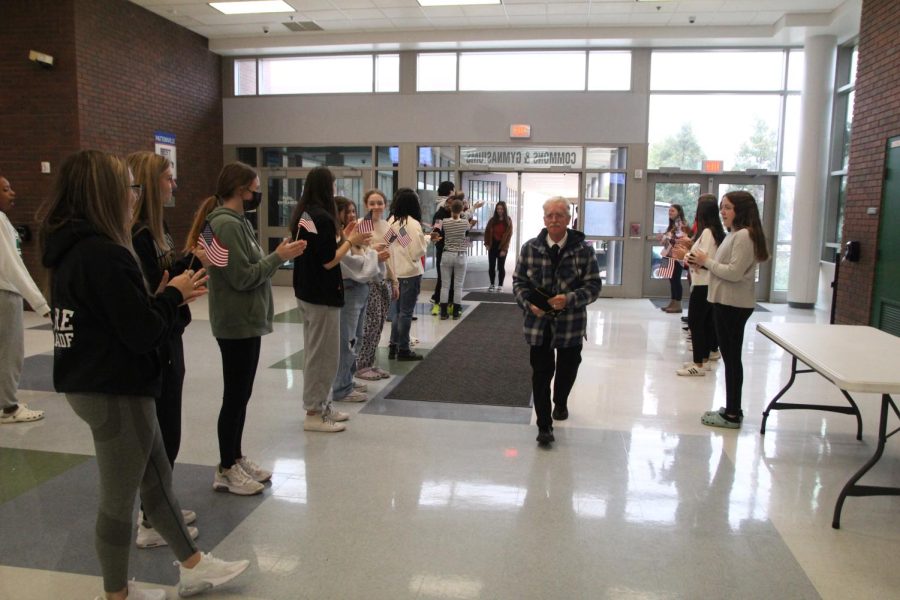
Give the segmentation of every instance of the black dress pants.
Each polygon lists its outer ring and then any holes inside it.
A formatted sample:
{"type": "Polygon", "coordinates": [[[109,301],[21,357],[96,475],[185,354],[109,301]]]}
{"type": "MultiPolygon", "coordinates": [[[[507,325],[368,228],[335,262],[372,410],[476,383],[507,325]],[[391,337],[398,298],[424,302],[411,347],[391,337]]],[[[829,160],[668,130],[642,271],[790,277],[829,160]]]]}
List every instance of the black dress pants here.
{"type": "Polygon", "coordinates": [[[552,404],[566,409],[569,394],[574,384],[581,361],[582,345],[564,348],[553,348],[548,330],[544,335],[544,343],[540,346],[530,346],[530,361],[532,368],[532,380],[534,403],[538,428],[543,429],[552,427],[551,379],[553,383],[552,404]]]}

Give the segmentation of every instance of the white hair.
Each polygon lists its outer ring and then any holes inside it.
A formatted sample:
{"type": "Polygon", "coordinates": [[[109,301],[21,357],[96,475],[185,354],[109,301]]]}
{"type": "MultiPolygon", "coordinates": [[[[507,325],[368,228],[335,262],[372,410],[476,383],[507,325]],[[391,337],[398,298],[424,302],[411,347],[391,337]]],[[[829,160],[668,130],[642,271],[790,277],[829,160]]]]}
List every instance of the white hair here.
{"type": "Polygon", "coordinates": [[[552,204],[563,204],[565,207],[567,217],[571,217],[570,206],[569,201],[565,197],[559,196],[554,196],[545,201],[543,205],[543,210],[546,214],[548,207],[552,204]]]}

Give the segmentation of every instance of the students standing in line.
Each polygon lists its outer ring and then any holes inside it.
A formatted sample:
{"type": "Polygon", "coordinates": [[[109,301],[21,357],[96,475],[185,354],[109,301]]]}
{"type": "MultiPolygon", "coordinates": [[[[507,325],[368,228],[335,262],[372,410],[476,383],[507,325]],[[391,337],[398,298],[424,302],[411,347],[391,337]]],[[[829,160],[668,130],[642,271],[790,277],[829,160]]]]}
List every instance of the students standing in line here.
{"type": "Polygon", "coordinates": [[[164,277],[157,289],[149,290],[133,250],[130,230],[132,215],[142,187],[133,183],[126,161],[109,154],[87,150],[68,157],[60,166],[40,233],[43,265],[50,270],[54,344],[54,387],[63,394],[77,415],[91,427],[99,473],[100,495],[95,534],[95,546],[103,576],[104,589],[108,600],[164,600],[166,591],[138,589],[129,584],[127,575],[134,499],[138,489],[148,519],[167,542],[180,563],[179,595],[194,595],[235,578],[247,568],[250,561],[225,562],[198,551],[184,521],[171,485],[172,476],[156,417],[155,399],[160,393],[160,368],[157,348],[166,343],[178,319],[178,307],[205,294],[205,271],[188,271],[170,279],[164,277]]]}
{"type": "MultiPolygon", "coordinates": [[[[429,238],[423,233],[420,221],[421,213],[418,195],[411,188],[399,188],[395,194],[392,215],[388,222],[392,232],[398,238],[390,245],[392,262],[399,284],[398,315],[392,320],[391,335],[389,345],[389,358],[404,361],[415,361],[420,360],[424,357],[410,349],[410,331],[413,313],[419,294],[422,276],[424,271],[421,258],[425,255],[429,238]]],[[[432,239],[437,239],[437,233],[432,233],[432,239]]]]}
{"type": "Polygon", "coordinates": [[[719,247],[714,258],[701,250],[692,251],[688,259],[690,266],[705,267],[710,273],[708,300],[712,305],[717,338],[725,368],[726,390],[726,406],[716,411],[708,411],[700,417],[703,424],[714,427],[739,428],[743,419],[742,400],[743,368],[741,354],[745,325],[755,306],[755,283],[757,264],[770,259],[756,201],[747,191],[732,191],[723,196],[720,209],[723,224],[730,232],[719,247]]]}
{"type": "Polygon", "coordinates": [[[307,242],[307,251],[295,260],[293,275],[293,287],[303,319],[304,361],[303,405],[306,411],[303,427],[304,431],[337,432],[345,430],[344,422],[349,419],[349,413],[333,410],[331,388],[338,370],[340,347],[340,322],[341,308],[344,304],[344,289],[339,264],[352,246],[368,242],[372,234],[357,232],[355,219],[344,228],[340,227],[334,195],[334,175],[326,167],[317,167],[310,171],[305,181],[301,197],[294,209],[290,222],[292,237],[307,242]]]}
{"type": "Polygon", "coordinates": [[[664,246],[660,256],[674,262],[674,268],[669,278],[670,286],[670,303],[661,309],[666,313],[682,313],[682,296],[683,292],[681,280],[683,269],[681,262],[674,259],[672,253],[679,241],[686,237],[686,220],[682,206],[678,204],[672,204],[669,209],[669,225],[666,231],[660,236],[664,246]]]}
{"type": "Polygon", "coordinates": [[[6,178],[0,175],[0,333],[0,410],[0,424],[32,422],[44,418],[44,411],[31,409],[23,403],[18,402],[16,395],[24,363],[24,332],[22,299],[25,298],[36,313],[46,318],[50,313],[50,307],[29,274],[21,258],[20,237],[5,214],[14,207],[15,192],[6,178]]]}
{"type": "MultiPolygon", "coordinates": [[[[445,255],[441,267],[443,282],[453,282],[448,287],[453,290],[452,301],[452,315],[454,320],[459,319],[461,315],[461,299],[467,264],[468,246],[466,236],[469,229],[469,222],[461,218],[463,210],[463,200],[456,199],[451,202],[451,217],[443,220],[442,229],[445,255]]],[[[443,321],[448,318],[448,304],[451,299],[449,295],[450,291],[446,287],[441,290],[440,317],[443,321]]]]}
{"type": "Polygon", "coordinates": [[[271,333],[274,311],[270,280],[282,263],[303,253],[307,242],[284,240],[272,253],[264,254],[244,211],[256,210],[261,201],[260,180],[253,168],[241,162],[233,162],[224,166],[218,177],[215,195],[206,199],[196,214],[188,239],[189,249],[201,239],[213,249],[207,251],[212,265],[209,270],[209,315],[212,332],[220,348],[223,374],[223,399],[217,423],[220,462],[216,469],[213,484],[214,489],[241,495],[253,495],[261,492],[272,474],[244,455],[242,438],[260,354],[261,336],[271,333]]]}
{"type": "MultiPolygon", "coordinates": [[[[708,301],[708,291],[710,272],[706,268],[690,266],[692,284],[688,312],[688,325],[691,333],[693,360],[675,371],[679,376],[704,376],[706,371],[710,370],[710,361],[713,349],[717,347],[712,308],[708,301]]],[[[699,197],[696,215],[697,226],[692,245],[687,255],[700,250],[708,256],[714,256],[725,237],[718,211],[717,201],[713,194],[704,194],[699,197]]],[[[680,245],[673,250],[673,259],[680,260],[684,259],[687,251],[680,245]]]]}
{"type": "Polygon", "coordinates": [[[489,291],[499,291],[503,288],[505,277],[505,263],[513,232],[513,225],[508,213],[506,201],[497,201],[494,213],[485,226],[484,235],[484,244],[488,251],[488,270],[490,284],[489,291]],[[497,278],[497,285],[495,288],[495,274],[497,278]]]}
{"type": "MultiPolygon", "coordinates": [[[[399,282],[394,273],[391,259],[379,263],[379,272],[369,283],[369,294],[364,316],[363,335],[357,353],[357,370],[355,377],[371,381],[390,377],[390,372],[375,366],[376,352],[380,341],[391,300],[399,298],[399,282]]],[[[385,237],[390,229],[385,219],[386,201],[384,194],[379,189],[368,190],[364,196],[364,206],[371,215],[373,223],[373,236],[369,247],[387,243],[385,237]]],[[[388,246],[387,251],[390,258],[390,250],[388,246]]]]}
{"type": "MultiPolygon", "coordinates": [[[[191,260],[200,265],[191,253],[179,260],[174,242],[164,219],[164,205],[171,200],[177,187],[171,160],[147,150],[130,154],[126,161],[133,174],[135,183],[141,186],[142,193],[135,207],[132,229],[132,245],[150,289],[156,290],[165,276],[172,278],[189,269],[191,260]]],[[[191,312],[186,304],[179,307],[176,321],[164,343],[158,348],[161,367],[161,391],[155,402],[157,419],[170,466],[174,469],[181,442],[182,408],[182,392],[185,370],[182,336],[185,328],[191,321],[191,312]]],[[[165,545],[165,540],[150,524],[140,510],[136,544],[138,548],[150,548],[165,545]]],[[[197,515],[193,510],[182,510],[186,526],[196,521],[197,515]]],[[[190,533],[196,538],[197,529],[189,526],[190,533]]]]}

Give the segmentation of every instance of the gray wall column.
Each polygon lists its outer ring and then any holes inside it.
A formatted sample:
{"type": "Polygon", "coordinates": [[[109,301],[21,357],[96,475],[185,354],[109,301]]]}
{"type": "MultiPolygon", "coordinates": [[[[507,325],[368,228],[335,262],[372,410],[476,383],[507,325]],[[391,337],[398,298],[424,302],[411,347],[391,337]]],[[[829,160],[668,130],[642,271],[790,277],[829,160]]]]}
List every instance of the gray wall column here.
{"type": "Polygon", "coordinates": [[[788,292],[787,298],[790,307],[813,308],[817,299],[822,239],[823,215],[828,177],[831,119],[833,105],[837,40],[835,36],[823,35],[807,38],[804,49],[805,71],[801,107],[800,141],[795,192],[788,292]]]}

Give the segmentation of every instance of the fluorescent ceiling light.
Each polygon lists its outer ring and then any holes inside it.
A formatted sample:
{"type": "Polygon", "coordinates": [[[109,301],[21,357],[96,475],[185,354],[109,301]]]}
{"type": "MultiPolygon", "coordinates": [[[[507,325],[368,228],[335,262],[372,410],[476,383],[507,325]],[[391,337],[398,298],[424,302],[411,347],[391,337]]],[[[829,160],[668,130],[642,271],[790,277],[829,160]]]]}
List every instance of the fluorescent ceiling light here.
{"type": "Polygon", "coordinates": [[[228,15],[239,14],[252,14],[269,13],[294,12],[295,9],[282,0],[252,0],[248,1],[222,2],[208,2],[210,6],[220,12],[228,15]]]}
{"type": "Polygon", "coordinates": [[[420,6],[424,7],[441,6],[451,6],[474,5],[492,5],[501,4],[501,0],[417,0],[420,6]]]}

